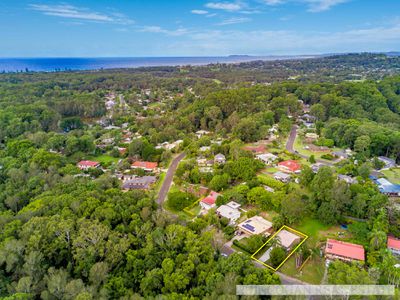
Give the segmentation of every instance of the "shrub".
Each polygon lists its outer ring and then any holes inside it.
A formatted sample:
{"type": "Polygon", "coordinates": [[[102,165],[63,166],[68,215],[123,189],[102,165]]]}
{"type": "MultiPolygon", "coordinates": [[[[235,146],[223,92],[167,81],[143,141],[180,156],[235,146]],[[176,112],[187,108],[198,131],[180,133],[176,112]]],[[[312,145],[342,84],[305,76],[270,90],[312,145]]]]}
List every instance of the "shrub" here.
{"type": "Polygon", "coordinates": [[[328,153],[329,154],[325,154],[320,157],[327,160],[333,160],[334,158],[334,156],[333,155],[328,153]]]}

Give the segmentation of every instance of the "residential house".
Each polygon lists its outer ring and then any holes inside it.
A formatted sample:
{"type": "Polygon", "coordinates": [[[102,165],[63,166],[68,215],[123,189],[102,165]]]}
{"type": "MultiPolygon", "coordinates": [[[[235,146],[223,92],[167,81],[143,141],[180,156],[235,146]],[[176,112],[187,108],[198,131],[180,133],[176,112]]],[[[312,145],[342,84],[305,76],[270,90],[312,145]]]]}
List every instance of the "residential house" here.
{"type": "Polygon", "coordinates": [[[81,170],[87,170],[91,168],[96,168],[100,167],[100,163],[95,161],[85,160],[81,160],[83,161],[78,162],[77,167],[81,170]]]}
{"type": "Polygon", "coordinates": [[[271,153],[265,153],[261,154],[257,154],[255,158],[263,162],[267,165],[274,164],[272,163],[278,159],[278,156],[275,155],[271,153]]]}
{"type": "Polygon", "coordinates": [[[313,144],[310,144],[305,146],[304,145],[304,149],[307,149],[313,152],[330,152],[331,150],[331,149],[325,146],[317,146],[313,144]]]}
{"type": "Polygon", "coordinates": [[[196,136],[199,138],[203,137],[202,136],[210,134],[210,132],[205,130],[200,130],[196,132],[196,136]]]}
{"type": "Polygon", "coordinates": [[[111,130],[120,129],[120,127],[112,125],[110,125],[103,128],[106,130],[111,130]]]}
{"type": "Polygon", "coordinates": [[[353,184],[358,183],[357,179],[347,175],[338,174],[338,176],[337,176],[339,180],[342,180],[349,184],[353,184]]]}
{"type": "Polygon", "coordinates": [[[247,151],[249,151],[255,154],[260,154],[265,152],[266,150],[266,149],[265,145],[259,145],[257,146],[245,146],[243,149],[247,151]]]}
{"type": "Polygon", "coordinates": [[[304,126],[308,129],[311,129],[315,127],[315,124],[312,122],[308,122],[303,120],[303,122],[302,120],[304,126]]]}
{"type": "Polygon", "coordinates": [[[388,236],[387,239],[387,247],[392,253],[392,254],[400,256],[400,239],[394,238],[396,237],[388,236]]]}
{"type": "Polygon", "coordinates": [[[319,135],[315,133],[307,133],[306,132],[305,137],[307,141],[308,142],[312,142],[318,139],[319,137],[319,135]]]}
{"type": "Polygon", "coordinates": [[[190,193],[194,195],[198,198],[199,198],[205,195],[209,192],[209,189],[206,187],[193,184],[189,184],[181,188],[182,191],[190,193]]]}
{"type": "Polygon", "coordinates": [[[240,212],[239,210],[240,204],[237,203],[233,201],[232,201],[225,205],[221,205],[216,211],[216,212],[218,216],[228,218],[230,221],[230,223],[235,223],[240,217],[240,212]]]}
{"type": "Polygon", "coordinates": [[[216,206],[216,201],[219,196],[221,196],[222,195],[214,191],[211,191],[209,195],[201,200],[200,203],[200,207],[201,205],[202,209],[208,210],[216,206]]]}
{"type": "Polygon", "coordinates": [[[312,164],[311,167],[312,171],[315,173],[316,173],[320,170],[319,169],[325,166],[329,166],[327,164],[321,163],[317,162],[319,163],[312,164]]]}
{"type": "Polygon", "coordinates": [[[205,158],[200,158],[198,159],[197,160],[197,165],[200,167],[212,167],[214,163],[214,160],[209,160],[205,158]]]}
{"type": "Polygon", "coordinates": [[[279,172],[274,173],[273,176],[275,179],[285,183],[289,182],[291,178],[291,174],[290,176],[289,174],[278,171],[279,172]]]}
{"type": "Polygon", "coordinates": [[[177,147],[182,143],[183,143],[183,140],[178,140],[176,141],[171,143],[167,142],[166,142],[159,144],[154,148],[159,149],[171,150],[177,147]]]}
{"type": "Polygon", "coordinates": [[[118,152],[119,150],[120,155],[124,155],[127,151],[127,148],[125,147],[117,147],[118,152]]]}
{"type": "Polygon", "coordinates": [[[131,166],[131,168],[136,169],[141,169],[147,172],[157,172],[158,170],[158,163],[156,162],[138,161],[135,161],[131,166]]]}
{"type": "Polygon", "coordinates": [[[296,244],[300,242],[301,238],[301,237],[287,230],[283,229],[281,230],[280,230],[276,236],[279,240],[280,245],[286,249],[289,250],[296,244]]]}
{"type": "Polygon", "coordinates": [[[400,185],[391,183],[391,182],[384,178],[380,178],[374,180],[377,185],[378,185],[378,189],[379,189],[381,193],[392,197],[400,197],[400,185]]]}
{"type": "Polygon", "coordinates": [[[365,261],[365,254],[364,247],[361,245],[345,242],[340,241],[332,239],[328,239],[326,244],[325,251],[325,258],[334,260],[337,259],[348,262],[353,261],[365,261]]]}
{"type": "Polygon", "coordinates": [[[303,120],[307,122],[314,122],[316,119],[317,118],[307,113],[306,113],[302,115],[301,118],[303,120]]]}
{"type": "Polygon", "coordinates": [[[341,160],[348,159],[350,156],[348,152],[341,150],[340,151],[336,151],[332,152],[332,155],[337,158],[341,160]]]}
{"type": "Polygon", "coordinates": [[[224,155],[220,153],[216,155],[215,155],[214,159],[214,163],[221,165],[226,163],[226,159],[225,155],[224,155]]]}
{"type": "Polygon", "coordinates": [[[386,169],[396,167],[396,161],[390,158],[384,156],[380,156],[376,158],[385,164],[384,168],[386,169]]]}
{"type": "Polygon", "coordinates": [[[135,177],[129,180],[127,180],[123,183],[122,188],[122,189],[127,190],[138,189],[142,190],[146,190],[150,188],[152,184],[154,184],[156,182],[157,178],[154,176],[144,176],[142,177],[135,177]]]}
{"type": "Polygon", "coordinates": [[[266,185],[263,185],[264,189],[269,192],[274,193],[275,191],[276,190],[266,185]]]}
{"type": "Polygon", "coordinates": [[[291,173],[297,173],[301,171],[301,166],[297,161],[293,160],[287,160],[278,163],[278,169],[279,169],[284,172],[291,173]]]}
{"type": "Polygon", "coordinates": [[[115,101],[114,101],[110,99],[111,100],[106,101],[105,104],[107,110],[109,110],[113,109],[113,108],[115,105],[116,104],[115,101]]]}
{"type": "Polygon", "coordinates": [[[211,147],[209,146],[204,146],[200,147],[199,151],[200,149],[200,152],[206,152],[211,150],[211,147]]]}
{"type": "Polygon", "coordinates": [[[254,216],[239,224],[238,227],[242,232],[252,235],[255,234],[263,234],[267,236],[271,235],[270,234],[270,230],[272,229],[272,223],[267,220],[266,220],[260,216],[254,216]]]}

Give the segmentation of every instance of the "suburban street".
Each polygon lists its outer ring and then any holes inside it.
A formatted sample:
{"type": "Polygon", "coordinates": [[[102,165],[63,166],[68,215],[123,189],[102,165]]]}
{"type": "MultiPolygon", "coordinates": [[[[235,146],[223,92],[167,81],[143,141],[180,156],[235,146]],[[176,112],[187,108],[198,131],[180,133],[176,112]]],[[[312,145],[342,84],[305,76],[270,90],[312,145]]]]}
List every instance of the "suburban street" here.
{"type": "Polygon", "coordinates": [[[157,203],[159,204],[160,208],[162,208],[163,203],[165,200],[171,186],[175,172],[180,161],[184,158],[186,154],[185,153],[181,153],[175,157],[171,163],[165,176],[164,181],[159,191],[157,199],[157,203]]]}
{"type": "MultiPolygon", "coordinates": [[[[295,150],[293,146],[294,146],[294,143],[297,136],[297,130],[298,126],[297,125],[293,125],[288,138],[286,145],[286,150],[291,153],[295,154],[303,158],[308,160],[309,156],[304,155],[295,150]]],[[[328,162],[324,160],[316,159],[316,162],[322,163],[329,166],[333,166],[334,164],[330,162],[328,162]]]]}
{"type": "Polygon", "coordinates": [[[297,125],[293,125],[288,138],[286,145],[286,150],[303,158],[308,159],[308,156],[303,155],[295,151],[293,146],[297,135],[297,125]]]}

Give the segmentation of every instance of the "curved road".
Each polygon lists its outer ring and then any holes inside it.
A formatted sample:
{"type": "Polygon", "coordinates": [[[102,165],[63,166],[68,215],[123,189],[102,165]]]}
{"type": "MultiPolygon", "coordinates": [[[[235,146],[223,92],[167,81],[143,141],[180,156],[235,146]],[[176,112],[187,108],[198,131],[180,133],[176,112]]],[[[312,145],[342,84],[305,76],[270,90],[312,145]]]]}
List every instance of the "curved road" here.
{"type": "MultiPolygon", "coordinates": [[[[288,138],[286,145],[286,150],[291,153],[299,156],[303,158],[308,160],[309,158],[309,156],[304,155],[295,150],[293,146],[297,135],[297,130],[298,126],[297,125],[293,125],[288,138]]],[[[334,166],[334,163],[333,163],[318,159],[316,159],[316,162],[322,163],[329,166],[334,166]]]]}
{"type": "Polygon", "coordinates": [[[185,153],[181,153],[175,157],[171,163],[168,169],[163,183],[160,189],[158,194],[157,201],[159,208],[162,208],[163,203],[165,200],[171,186],[175,172],[180,161],[184,158],[186,154],[185,153]]]}
{"type": "Polygon", "coordinates": [[[297,151],[295,151],[293,146],[297,135],[297,125],[293,125],[288,138],[286,145],[286,150],[303,158],[308,159],[308,156],[303,155],[301,154],[297,151]]]}

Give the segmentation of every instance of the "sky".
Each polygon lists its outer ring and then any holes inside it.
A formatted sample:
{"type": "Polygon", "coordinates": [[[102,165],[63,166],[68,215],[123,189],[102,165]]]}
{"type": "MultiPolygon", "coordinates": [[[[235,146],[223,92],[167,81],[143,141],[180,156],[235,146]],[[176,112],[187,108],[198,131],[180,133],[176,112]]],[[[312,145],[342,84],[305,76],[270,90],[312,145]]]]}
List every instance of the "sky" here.
{"type": "Polygon", "coordinates": [[[60,1],[36,0],[0,0],[0,57],[131,57],[170,56],[283,55],[318,54],[327,53],[400,51],[400,1],[396,0],[208,0],[84,0],[64,0],[60,1]]]}

